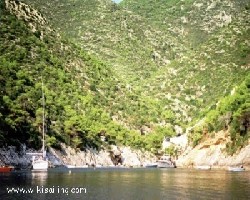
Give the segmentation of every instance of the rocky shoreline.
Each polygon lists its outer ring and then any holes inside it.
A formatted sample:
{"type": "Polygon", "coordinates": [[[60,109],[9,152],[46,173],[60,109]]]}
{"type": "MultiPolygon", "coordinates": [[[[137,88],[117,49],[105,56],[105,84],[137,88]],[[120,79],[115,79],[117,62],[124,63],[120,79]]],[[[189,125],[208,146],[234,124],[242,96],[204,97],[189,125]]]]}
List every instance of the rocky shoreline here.
{"type": "MultiPolygon", "coordinates": [[[[55,167],[65,165],[71,165],[76,167],[87,166],[113,166],[120,165],[126,167],[140,167],[146,165],[144,164],[155,162],[157,158],[153,154],[139,150],[135,150],[128,147],[118,147],[114,145],[110,146],[109,149],[103,149],[99,151],[89,148],[84,151],[77,150],[63,144],[61,146],[61,151],[53,148],[47,148],[47,157],[51,165],[55,167]]],[[[26,154],[31,153],[37,152],[33,149],[27,149],[25,145],[22,145],[18,151],[16,147],[11,146],[4,148],[0,148],[0,165],[9,165],[13,166],[17,168],[31,168],[32,156],[26,154]]]]}
{"type": "MultiPolygon", "coordinates": [[[[51,147],[47,149],[47,157],[52,167],[69,165],[77,167],[86,166],[101,166],[105,167],[112,166],[135,167],[141,167],[147,164],[156,162],[158,160],[156,156],[149,152],[140,150],[136,150],[129,147],[121,146],[111,145],[98,151],[92,148],[88,148],[84,151],[72,148],[61,143],[61,150],[55,149],[51,147]]],[[[193,148],[190,146],[185,146],[188,143],[184,142],[184,145],[185,147],[181,153],[175,160],[177,168],[192,168],[196,166],[209,166],[213,169],[226,169],[230,166],[238,166],[243,165],[246,170],[250,170],[250,140],[248,145],[241,149],[233,155],[228,155],[226,152],[226,145],[228,142],[228,133],[223,131],[216,133],[215,137],[206,140],[193,148]]],[[[19,168],[31,168],[32,156],[26,154],[37,152],[33,149],[27,149],[25,145],[23,145],[18,149],[15,147],[11,146],[4,148],[0,148],[0,165],[10,165],[19,168]]],[[[180,145],[177,137],[175,140],[171,140],[176,146],[180,145]]],[[[184,141],[183,138],[179,138],[182,142],[184,141]]]]}
{"type": "Polygon", "coordinates": [[[195,166],[210,166],[212,170],[213,169],[226,169],[230,166],[239,166],[243,165],[246,170],[250,170],[250,145],[248,145],[240,150],[240,151],[233,155],[228,155],[224,150],[225,148],[221,144],[219,145],[212,145],[208,147],[202,147],[202,145],[200,145],[195,148],[187,148],[187,150],[180,156],[176,162],[177,167],[187,168],[191,168],[195,166]]]}
{"type": "Polygon", "coordinates": [[[211,166],[212,169],[226,169],[230,166],[239,166],[243,165],[245,169],[250,170],[250,140],[248,141],[248,145],[240,149],[233,155],[229,155],[226,150],[227,149],[227,145],[230,141],[229,136],[228,138],[229,133],[224,131],[219,131],[221,132],[217,132],[213,138],[208,138],[193,148],[189,146],[186,148],[178,158],[176,162],[177,166],[180,167],[190,168],[194,166],[211,166]]]}

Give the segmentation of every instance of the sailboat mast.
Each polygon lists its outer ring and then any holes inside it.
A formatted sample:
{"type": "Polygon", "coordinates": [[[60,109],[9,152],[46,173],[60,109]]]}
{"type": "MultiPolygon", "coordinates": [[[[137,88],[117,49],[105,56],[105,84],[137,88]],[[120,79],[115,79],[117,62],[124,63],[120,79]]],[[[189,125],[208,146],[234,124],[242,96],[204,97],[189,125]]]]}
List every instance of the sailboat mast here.
{"type": "Polygon", "coordinates": [[[42,139],[42,147],[43,157],[45,157],[45,153],[44,155],[45,149],[45,101],[44,97],[43,84],[43,78],[42,80],[42,99],[43,113],[43,119],[42,132],[42,136],[43,134],[42,139]]]}

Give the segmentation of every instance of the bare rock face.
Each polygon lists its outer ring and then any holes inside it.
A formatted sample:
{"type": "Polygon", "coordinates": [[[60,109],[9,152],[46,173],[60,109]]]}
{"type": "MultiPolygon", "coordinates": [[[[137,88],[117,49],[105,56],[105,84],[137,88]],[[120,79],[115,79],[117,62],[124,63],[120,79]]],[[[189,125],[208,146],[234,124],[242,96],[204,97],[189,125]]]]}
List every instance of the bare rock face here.
{"type": "Polygon", "coordinates": [[[7,9],[13,14],[15,15],[20,19],[22,19],[26,21],[31,23],[33,22],[37,24],[44,25],[47,23],[45,18],[36,10],[32,8],[28,5],[16,0],[5,0],[5,4],[7,9]]]}
{"type": "Polygon", "coordinates": [[[129,147],[125,147],[124,149],[123,147],[122,154],[122,162],[124,166],[140,166],[141,164],[140,157],[139,159],[138,152],[134,151],[132,151],[129,147]]]}
{"type": "Polygon", "coordinates": [[[5,6],[7,10],[18,18],[18,19],[23,20],[25,21],[32,32],[38,32],[36,31],[40,30],[40,38],[43,39],[44,31],[44,30],[49,31],[51,31],[48,25],[46,18],[42,16],[42,14],[35,9],[28,5],[18,0],[5,0],[5,6]]]}
{"type": "Polygon", "coordinates": [[[200,165],[198,166],[207,165],[211,166],[214,168],[225,168],[228,166],[237,166],[242,165],[247,168],[249,168],[250,166],[250,144],[243,148],[238,152],[232,156],[227,154],[226,151],[226,143],[227,143],[229,139],[228,138],[222,130],[221,132],[217,133],[214,139],[207,140],[198,145],[194,148],[188,147],[177,160],[176,163],[178,167],[190,167],[200,165]]]}
{"type": "Polygon", "coordinates": [[[72,147],[66,147],[63,143],[62,146],[62,151],[56,151],[55,149],[53,154],[57,156],[64,164],[68,164],[78,166],[87,165],[100,166],[98,165],[105,166],[111,166],[122,165],[128,167],[136,167],[144,165],[145,163],[154,162],[155,162],[156,158],[155,156],[148,152],[144,152],[140,150],[134,150],[129,147],[118,147],[114,145],[111,145],[109,149],[106,149],[99,151],[90,148],[85,151],[77,151],[71,148],[72,147]]]}
{"type": "MultiPolygon", "coordinates": [[[[83,151],[77,150],[65,145],[66,144],[61,144],[61,150],[56,150],[52,148],[50,150],[51,154],[53,154],[61,163],[62,164],[78,166],[82,166],[87,165],[92,166],[101,165],[108,166],[113,165],[109,152],[103,150],[99,151],[99,152],[94,149],[90,148],[85,151],[83,151]]],[[[51,162],[55,165],[54,161],[51,162]]]]}
{"type": "MultiPolygon", "coordinates": [[[[29,167],[31,164],[32,157],[28,155],[26,155],[26,148],[24,144],[22,147],[21,145],[21,150],[17,151],[16,147],[12,146],[11,146],[4,148],[0,148],[0,165],[10,165],[18,167],[25,168],[29,167]]],[[[29,152],[32,152],[32,150],[29,150],[29,152]]]]}
{"type": "Polygon", "coordinates": [[[129,147],[121,147],[122,154],[121,152],[122,160],[122,164],[125,166],[129,167],[133,166],[134,167],[138,167],[143,166],[148,163],[152,163],[156,162],[157,159],[156,156],[149,152],[140,150],[136,150],[132,149],[129,147]]]}
{"type": "MultiPolygon", "coordinates": [[[[79,149],[74,149],[61,143],[61,150],[57,150],[50,147],[47,150],[47,157],[50,162],[53,166],[68,165],[73,165],[77,167],[86,166],[111,166],[122,165],[126,167],[136,167],[144,165],[145,163],[154,162],[157,158],[148,152],[144,152],[140,150],[134,150],[129,147],[118,147],[112,144],[109,149],[103,149],[99,151],[89,148],[84,151],[80,151],[79,149]]],[[[16,147],[0,148],[0,165],[12,165],[17,167],[24,168],[31,167],[32,160],[32,156],[26,154],[29,153],[38,152],[32,149],[27,149],[24,144],[19,151],[16,147]]]]}

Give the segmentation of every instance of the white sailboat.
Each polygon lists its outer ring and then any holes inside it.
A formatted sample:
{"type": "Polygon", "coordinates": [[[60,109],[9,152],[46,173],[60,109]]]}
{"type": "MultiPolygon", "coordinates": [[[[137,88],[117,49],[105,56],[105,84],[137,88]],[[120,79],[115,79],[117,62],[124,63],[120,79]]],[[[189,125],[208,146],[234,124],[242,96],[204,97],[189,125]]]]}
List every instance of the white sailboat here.
{"type": "Polygon", "coordinates": [[[45,113],[44,108],[45,110],[45,104],[43,88],[43,80],[42,83],[42,95],[43,113],[43,117],[42,134],[43,135],[42,142],[42,153],[29,153],[29,155],[32,155],[32,169],[35,170],[43,170],[43,171],[48,169],[49,165],[49,163],[47,159],[46,159],[45,142],[45,113]]]}

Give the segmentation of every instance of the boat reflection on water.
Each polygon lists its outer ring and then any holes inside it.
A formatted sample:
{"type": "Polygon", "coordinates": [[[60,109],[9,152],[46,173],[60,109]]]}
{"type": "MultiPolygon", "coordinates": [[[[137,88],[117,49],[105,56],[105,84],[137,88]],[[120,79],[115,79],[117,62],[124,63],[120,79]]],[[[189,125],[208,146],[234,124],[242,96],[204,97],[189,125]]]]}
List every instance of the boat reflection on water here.
{"type": "Polygon", "coordinates": [[[211,166],[207,165],[197,165],[199,166],[194,166],[194,169],[201,170],[211,170],[211,166]]]}
{"type": "Polygon", "coordinates": [[[48,172],[46,171],[42,171],[32,170],[32,184],[40,184],[38,185],[43,184],[45,184],[47,182],[48,176],[48,172]]]}

